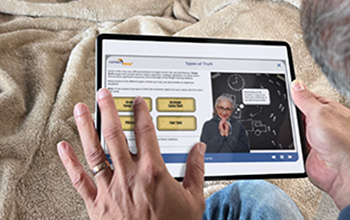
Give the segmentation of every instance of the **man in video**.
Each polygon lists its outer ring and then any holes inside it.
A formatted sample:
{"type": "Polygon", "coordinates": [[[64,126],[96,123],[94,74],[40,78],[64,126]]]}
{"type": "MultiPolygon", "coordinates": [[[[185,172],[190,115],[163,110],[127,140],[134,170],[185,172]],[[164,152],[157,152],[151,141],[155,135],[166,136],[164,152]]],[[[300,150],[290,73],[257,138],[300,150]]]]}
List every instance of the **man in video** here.
{"type": "Polygon", "coordinates": [[[214,109],[213,118],[205,123],[203,127],[201,136],[200,141],[207,144],[207,148],[206,153],[236,153],[240,152],[249,153],[250,151],[249,140],[243,125],[231,116],[234,110],[234,102],[231,97],[227,94],[223,94],[216,99],[214,109]]]}

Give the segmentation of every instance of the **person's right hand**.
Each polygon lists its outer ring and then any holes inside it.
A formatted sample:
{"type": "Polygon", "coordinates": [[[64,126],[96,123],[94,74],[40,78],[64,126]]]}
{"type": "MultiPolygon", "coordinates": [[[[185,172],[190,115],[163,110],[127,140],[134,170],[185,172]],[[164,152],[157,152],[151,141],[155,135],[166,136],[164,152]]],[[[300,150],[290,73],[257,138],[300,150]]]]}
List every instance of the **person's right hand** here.
{"type": "Polygon", "coordinates": [[[305,129],[307,141],[311,148],[306,163],[306,168],[310,181],[327,193],[332,197],[339,208],[342,209],[350,204],[350,110],[337,102],[328,100],[309,91],[304,84],[297,80],[292,83],[292,96],[295,103],[305,116],[305,129]]]}
{"type": "Polygon", "coordinates": [[[230,128],[228,123],[225,119],[225,122],[223,126],[224,126],[224,135],[227,137],[229,134],[230,128]]]}
{"type": "Polygon", "coordinates": [[[221,119],[219,123],[218,130],[219,128],[220,135],[224,137],[225,135],[225,130],[224,125],[226,121],[225,119],[221,119]]]}
{"type": "MultiPolygon", "coordinates": [[[[135,124],[135,141],[137,149],[137,154],[131,154],[127,143],[113,98],[110,92],[102,88],[98,93],[98,102],[101,113],[102,127],[103,134],[115,169],[111,170],[108,166],[95,175],[96,185],[84,169],[69,143],[61,141],[58,145],[58,152],[73,184],[85,202],[91,220],[100,219],[190,219],[196,220],[202,218],[205,206],[203,193],[204,175],[204,154],[206,150],[206,145],[202,143],[197,143],[188,154],[184,179],[182,185],[172,177],[167,168],[161,155],[152,119],[145,101],[139,97],[134,100],[133,105],[135,124]]],[[[89,111],[85,104],[76,104],[74,114],[87,161],[91,169],[100,163],[105,164],[106,157],[102,148],[89,111]]]]}

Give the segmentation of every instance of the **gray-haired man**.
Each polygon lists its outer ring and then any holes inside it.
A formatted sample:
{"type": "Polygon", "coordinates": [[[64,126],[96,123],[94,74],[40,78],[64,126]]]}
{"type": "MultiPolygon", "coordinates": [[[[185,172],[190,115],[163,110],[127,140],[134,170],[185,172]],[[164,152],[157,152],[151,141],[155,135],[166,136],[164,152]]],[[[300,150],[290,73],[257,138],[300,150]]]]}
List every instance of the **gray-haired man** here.
{"type": "MultiPolygon", "coordinates": [[[[306,168],[310,181],[331,196],[341,212],[339,220],[350,219],[350,110],[339,103],[326,99],[309,91],[303,83],[297,80],[292,83],[292,96],[295,103],[305,116],[305,126],[307,141],[311,148],[306,163],[306,168]]],[[[322,69],[331,84],[342,94],[350,97],[350,0],[302,0],[302,23],[305,41],[311,54],[322,69]]],[[[264,181],[257,182],[238,182],[215,194],[206,201],[207,205],[203,219],[303,219],[302,215],[293,202],[283,191],[264,181]]]]}

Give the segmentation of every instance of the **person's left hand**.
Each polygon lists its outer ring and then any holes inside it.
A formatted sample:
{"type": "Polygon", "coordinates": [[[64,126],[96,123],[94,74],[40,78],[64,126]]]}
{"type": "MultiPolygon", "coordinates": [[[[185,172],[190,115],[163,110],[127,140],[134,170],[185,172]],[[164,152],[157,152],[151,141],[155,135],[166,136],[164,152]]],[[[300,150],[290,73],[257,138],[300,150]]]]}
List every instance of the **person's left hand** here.
{"type": "Polygon", "coordinates": [[[329,100],[308,90],[304,83],[296,79],[292,84],[291,91],[292,97],[294,102],[302,112],[304,116],[305,129],[308,146],[311,148],[306,161],[306,171],[311,182],[331,196],[340,210],[350,205],[350,139],[349,135],[350,125],[350,110],[338,102],[329,100]]]}
{"type": "MultiPolygon", "coordinates": [[[[128,145],[123,132],[118,114],[112,97],[109,91],[102,88],[98,93],[98,102],[101,113],[103,134],[109,150],[114,167],[114,172],[108,166],[95,175],[96,185],[87,174],[70,145],[66,142],[59,142],[58,151],[63,163],[74,186],[84,200],[91,219],[201,219],[204,211],[205,205],[203,194],[204,170],[204,154],[206,150],[205,144],[199,142],[193,147],[188,156],[185,176],[182,185],[175,180],[169,173],[161,156],[153,123],[146,104],[140,96],[134,100],[135,136],[138,154],[134,155],[129,152],[128,145]]],[[[74,112],[86,159],[91,169],[105,161],[106,157],[102,149],[87,106],[83,104],[76,104],[74,112]]]]}

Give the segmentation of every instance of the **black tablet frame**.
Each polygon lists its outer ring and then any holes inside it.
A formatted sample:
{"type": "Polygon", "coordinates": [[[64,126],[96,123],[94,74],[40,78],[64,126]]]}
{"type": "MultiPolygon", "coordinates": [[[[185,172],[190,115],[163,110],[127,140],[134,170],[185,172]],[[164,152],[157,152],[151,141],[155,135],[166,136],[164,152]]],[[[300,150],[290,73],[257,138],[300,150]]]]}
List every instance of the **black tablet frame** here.
{"type": "MultiPolygon", "coordinates": [[[[244,40],[229,39],[209,38],[181,37],[160,36],[144,35],[111,34],[101,34],[97,37],[96,44],[96,78],[95,91],[97,92],[102,86],[102,44],[103,40],[124,40],[147,41],[174,42],[206,43],[229,44],[243,44],[258,45],[279,46],[283,46],[287,48],[291,79],[295,80],[295,75],[293,62],[291,48],[287,42],[279,41],[244,40]]],[[[224,180],[247,179],[259,179],[282,178],[300,178],[307,177],[306,170],[304,173],[280,174],[268,174],[264,175],[260,174],[256,175],[241,175],[219,176],[209,176],[205,177],[205,180],[224,180]]],[[[302,153],[304,161],[304,169],[308,152],[307,151],[306,139],[302,114],[298,108],[296,108],[297,112],[297,117],[299,129],[299,133],[302,146],[302,153]]],[[[95,124],[100,140],[101,126],[100,110],[96,101],[95,116],[95,124]]],[[[182,181],[184,177],[176,177],[175,179],[182,181]]]]}

